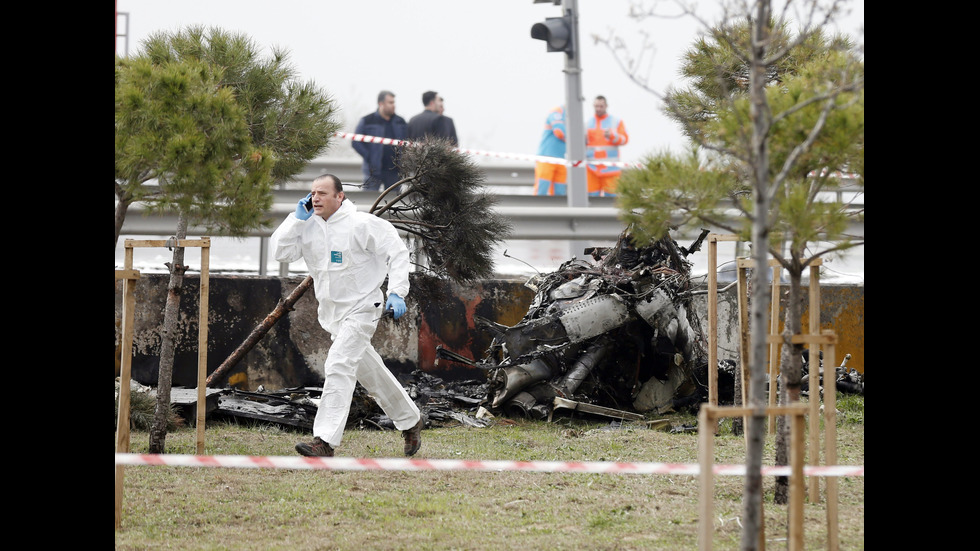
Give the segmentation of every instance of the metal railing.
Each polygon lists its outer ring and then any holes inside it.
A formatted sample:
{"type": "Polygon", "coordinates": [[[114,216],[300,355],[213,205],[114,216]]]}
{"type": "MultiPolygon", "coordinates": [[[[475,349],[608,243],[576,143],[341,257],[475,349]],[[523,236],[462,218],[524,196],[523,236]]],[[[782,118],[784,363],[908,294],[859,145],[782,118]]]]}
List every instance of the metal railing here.
{"type": "MultiPolygon", "coordinates": [[[[497,213],[509,219],[514,228],[510,240],[615,241],[626,227],[619,217],[614,197],[589,197],[589,207],[570,207],[566,196],[533,196],[534,167],[531,163],[500,162],[494,159],[480,161],[485,173],[485,187],[495,193],[498,200],[497,213]]],[[[347,197],[361,210],[367,211],[379,196],[378,191],[362,191],[353,187],[362,181],[360,160],[323,157],[312,160],[300,174],[274,191],[274,204],[268,212],[272,227],[253,229],[247,236],[260,238],[259,273],[264,275],[267,258],[267,241],[280,221],[294,211],[296,202],[307,193],[312,179],[323,173],[335,174],[345,184],[347,197]]],[[[129,209],[121,231],[121,236],[134,235],[171,236],[177,226],[176,214],[171,213],[147,215],[144,204],[134,203],[129,209]]],[[[837,194],[848,193],[857,198],[852,203],[852,208],[863,208],[863,192],[855,186],[852,191],[846,186],[837,194]]],[[[188,235],[223,235],[200,226],[189,226],[188,235]]],[[[695,238],[697,231],[680,231],[673,236],[678,240],[695,238]]],[[[855,222],[849,229],[850,233],[864,236],[863,222],[855,222]]]]}

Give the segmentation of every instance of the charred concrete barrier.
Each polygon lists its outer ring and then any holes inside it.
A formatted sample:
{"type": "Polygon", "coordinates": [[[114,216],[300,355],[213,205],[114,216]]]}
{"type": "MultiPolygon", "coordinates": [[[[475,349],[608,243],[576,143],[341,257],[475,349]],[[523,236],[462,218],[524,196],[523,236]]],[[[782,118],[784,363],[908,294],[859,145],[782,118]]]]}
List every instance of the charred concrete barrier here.
{"type": "MultiPolygon", "coordinates": [[[[413,275],[413,290],[406,299],[408,311],[400,320],[382,319],[372,342],[393,373],[406,374],[416,369],[449,380],[486,379],[486,372],[458,363],[435,359],[437,345],[478,362],[489,348],[493,336],[474,325],[474,314],[508,327],[520,323],[535,295],[524,283],[526,279],[491,279],[464,287],[447,281],[420,281],[413,275]]],[[[328,333],[317,323],[314,294],[309,290],[230,371],[212,386],[230,386],[253,391],[261,385],[270,390],[303,386],[322,386],[323,366],[331,341],[328,333]]],[[[252,331],[304,280],[300,277],[235,276],[221,275],[209,277],[207,374],[213,373],[245,340],[252,331]]],[[[135,282],[135,299],[132,379],[151,387],[157,384],[163,316],[169,278],[167,274],[145,274],[135,282]]],[[[838,337],[837,354],[838,364],[845,354],[852,354],[847,365],[864,373],[864,285],[821,285],[820,329],[833,329],[838,337]]],[[[173,386],[197,387],[200,278],[187,275],[180,303],[173,386]]],[[[739,335],[737,297],[733,288],[719,294],[718,313],[718,360],[738,359],[739,335]]],[[[115,281],[115,373],[119,374],[122,281],[115,281]]],[[[703,339],[707,340],[707,296],[695,295],[693,302],[703,339]]],[[[803,296],[802,331],[809,332],[809,296],[803,296]]],[[[783,286],[779,295],[783,315],[787,285],[783,286]]]]}

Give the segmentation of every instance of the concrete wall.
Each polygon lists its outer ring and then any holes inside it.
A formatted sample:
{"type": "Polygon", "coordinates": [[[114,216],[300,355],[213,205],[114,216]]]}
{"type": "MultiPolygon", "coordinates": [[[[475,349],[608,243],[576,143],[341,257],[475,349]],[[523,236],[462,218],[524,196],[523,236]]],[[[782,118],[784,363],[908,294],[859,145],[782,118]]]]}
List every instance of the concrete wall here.
{"type": "MultiPolygon", "coordinates": [[[[436,362],[435,351],[438,345],[475,360],[482,359],[490,343],[490,335],[474,326],[474,314],[508,326],[521,321],[535,293],[523,285],[524,280],[489,280],[465,287],[412,275],[412,291],[407,299],[408,313],[399,320],[382,319],[372,342],[393,372],[406,374],[417,368],[446,379],[484,378],[485,372],[453,362],[436,362]]],[[[322,386],[323,365],[331,340],[316,320],[316,302],[310,290],[296,302],[294,310],[280,320],[215,386],[231,385],[251,391],[263,385],[270,390],[300,386],[322,386]]],[[[222,275],[209,278],[207,372],[211,374],[282,301],[302,282],[303,277],[228,276],[222,275]]],[[[135,299],[132,379],[149,386],[157,383],[162,323],[169,275],[148,273],[135,282],[135,299]]],[[[832,329],[838,334],[837,363],[848,353],[853,356],[847,365],[864,371],[864,286],[821,286],[821,329],[832,329]]],[[[173,386],[197,387],[199,277],[188,276],[182,293],[173,386]]],[[[734,287],[719,296],[719,359],[737,359],[739,338],[737,300],[734,287]]],[[[119,374],[122,281],[115,281],[116,350],[114,371],[119,374]]],[[[695,296],[694,304],[703,334],[707,339],[706,295],[695,296]]],[[[808,332],[809,306],[804,296],[803,331],[808,332]]],[[[785,285],[779,295],[785,301],[785,285]]]]}

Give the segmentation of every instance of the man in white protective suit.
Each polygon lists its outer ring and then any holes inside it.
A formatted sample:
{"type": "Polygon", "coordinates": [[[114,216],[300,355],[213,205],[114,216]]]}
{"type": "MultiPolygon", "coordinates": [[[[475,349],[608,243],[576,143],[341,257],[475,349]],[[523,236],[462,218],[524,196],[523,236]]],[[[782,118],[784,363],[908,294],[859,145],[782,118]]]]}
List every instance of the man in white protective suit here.
{"type": "Polygon", "coordinates": [[[323,391],[314,421],[312,443],[300,442],[294,447],[302,456],[332,456],[340,444],[348,417],[356,381],[360,382],[404,435],[404,454],[410,457],[420,449],[423,422],[418,408],[372,346],[371,339],[384,312],[378,307],[384,298],[381,285],[388,276],[388,297],[384,307],[397,319],[406,312],[405,298],[409,290],[409,257],[407,248],[390,222],[372,214],[361,212],[345,197],[341,181],[335,175],[323,174],[313,180],[310,193],[298,202],[295,213],[288,215],[273,234],[274,256],[279,262],[293,262],[303,257],[313,279],[313,288],[318,304],[318,322],[331,335],[332,343],[325,361],[323,391]]]}

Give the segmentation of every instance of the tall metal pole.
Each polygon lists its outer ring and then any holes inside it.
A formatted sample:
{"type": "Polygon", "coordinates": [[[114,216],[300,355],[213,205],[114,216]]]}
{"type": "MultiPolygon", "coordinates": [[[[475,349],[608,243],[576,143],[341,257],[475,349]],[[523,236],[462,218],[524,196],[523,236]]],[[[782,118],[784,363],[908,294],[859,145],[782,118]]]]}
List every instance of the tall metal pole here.
{"type": "MultiPolygon", "coordinates": [[[[568,133],[566,140],[566,161],[581,161],[585,160],[585,141],[582,102],[580,57],[581,49],[578,34],[578,21],[577,0],[562,0],[563,15],[569,17],[571,24],[572,55],[565,54],[565,66],[566,126],[568,133]]],[[[589,203],[586,181],[586,170],[584,162],[580,162],[577,166],[568,166],[568,207],[588,207],[589,203]]],[[[584,241],[571,240],[569,244],[571,256],[581,257],[588,242],[584,241]]],[[[575,225],[574,218],[570,224],[575,225]]]]}

